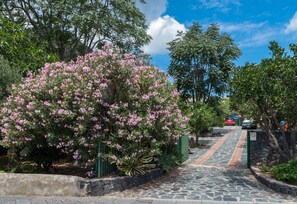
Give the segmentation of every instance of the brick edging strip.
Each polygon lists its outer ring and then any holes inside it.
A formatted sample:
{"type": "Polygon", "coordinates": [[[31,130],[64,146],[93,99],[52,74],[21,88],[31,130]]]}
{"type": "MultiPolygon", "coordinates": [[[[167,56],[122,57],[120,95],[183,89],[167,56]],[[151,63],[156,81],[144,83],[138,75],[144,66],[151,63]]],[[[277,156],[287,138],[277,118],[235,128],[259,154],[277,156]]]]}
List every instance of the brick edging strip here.
{"type": "Polygon", "coordinates": [[[253,166],[251,166],[250,170],[255,177],[256,179],[269,188],[279,193],[288,194],[293,196],[297,196],[297,186],[292,185],[281,182],[268,177],[261,173],[259,169],[253,166]]]}
{"type": "Polygon", "coordinates": [[[232,127],[228,133],[214,144],[207,152],[197,159],[198,160],[193,161],[192,165],[200,165],[202,164],[213,155],[226,140],[227,140],[231,133],[235,128],[235,127],[236,126],[232,127]]]}
{"type": "Polygon", "coordinates": [[[243,151],[243,147],[245,143],[246,137],[247,132],[244,130],[243,129],[240,135],[240,137],[235,149],[229,162],[228,165],[229,166],[235,167],[239,165],[241,158],[242,153],[243,151]]]}

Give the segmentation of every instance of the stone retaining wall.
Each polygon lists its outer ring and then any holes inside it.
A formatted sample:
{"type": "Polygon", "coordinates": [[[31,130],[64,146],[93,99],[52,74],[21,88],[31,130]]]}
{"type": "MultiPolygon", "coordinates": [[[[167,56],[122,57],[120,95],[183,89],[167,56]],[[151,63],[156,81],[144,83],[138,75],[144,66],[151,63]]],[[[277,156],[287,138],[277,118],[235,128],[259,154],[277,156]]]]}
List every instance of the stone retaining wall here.
{"type": "Polygon", "coordinates": [[[132,187],[141,185],[158,178],[165,174],[159,169],[155,169],[145,173],[144,175],[139,175],[131,177],[126,176],[114,178],[93,179],[92,179],[88,188],[89,191],[91,196],[99,196],[108,194],[117,191],[122,191],[124,190],[132,187]]]}
{"type": "MultiPolygon", "coordinates": [[[[269,147],[266,140],[266,135],[264,131],[261,131],[257,130],[255,131],[251,131],[250,136],[251,140],[250,141],[250,159],[251,165],[257,165],[257,163],[265,164],[269,164],[269,163],[278,161],[279,157],[278,153],[270,148],[269,147]]],[[[275,131],[274,133],[276,137],[279,142],[281,148],[283,149],[282,139],[282,135],[280,131],[275,131]]],[[[291,132],[286,132],[286,139],[290,149],[291,148],[292,148],[291,136],[291,132]]],[[[297,135],[295,135],[296,139],[297,142],[297,135]]]]}
{"type": "Polygon", "coordinates": [[[250,146],[250,157],[251,165],[256,165],[259,163],[264,164],[268,164],[273,161],[277,161],[278,159],[278,155],[273,150],[269,148],[266,142],[266,136],[264,132],[257,131],[259,132],[252,132],[250,133],[251,137],[250,146]]]}
{"type": "Polygon", "coordinates": [[[290,195],[297,196],[297,186],[292,185],[281,182],[268,177],[262,173],[261,172],[258,168],[252,166],[250,169],[251,169],[251,171],[257,180],[259,181],[268,187],[279,193],[289,194],[290,195]]]}
{"type": "Polygon", "coordinates": [[[140,185],[160,177],[165,174],[159,169],[156,169],[148,171],[143,175],[139,175],[131,177],[126,176],[120,177],[111,178],[93,179],[87,179],[79,177],[73,176],[56,175],[40,174],[28,174],[6,173],[0,173],[0,195],[15,195],[38,196],[69,196],[73,197],[78,196],[98,196],[107,194],[113,192],[117,191],[121,191],[135,186],[140,185]]]}

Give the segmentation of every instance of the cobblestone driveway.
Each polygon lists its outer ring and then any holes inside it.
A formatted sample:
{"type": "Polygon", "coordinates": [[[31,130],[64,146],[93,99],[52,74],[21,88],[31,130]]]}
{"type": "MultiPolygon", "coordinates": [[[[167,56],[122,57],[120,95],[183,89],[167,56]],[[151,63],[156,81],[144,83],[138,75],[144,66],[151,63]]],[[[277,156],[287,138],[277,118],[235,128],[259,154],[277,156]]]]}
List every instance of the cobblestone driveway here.
{"type": "Polygon", "coordinates": [[[230,132],[220,137],[203,138],[205,143],[208,139],[208,147],[194,150],[194,154],[191,155],[190,159],[174,172],[169,175],[164,177],[157,181],[132,189],[117,193],[109,194],[108,197],[127,198],[135,198],[139,197],[144,198],[171,199],[222,201],[230,201],[253,202],[259,203],[264,202],[281,202],[285,203],[292,202],[297,202],[297,198],[295,198],[285,195],[278,194],[263,185],[257,181],[246,167],[246,153],[245,138],[246,132],[239,127],[224,127],[230,129],[230,132]]]}

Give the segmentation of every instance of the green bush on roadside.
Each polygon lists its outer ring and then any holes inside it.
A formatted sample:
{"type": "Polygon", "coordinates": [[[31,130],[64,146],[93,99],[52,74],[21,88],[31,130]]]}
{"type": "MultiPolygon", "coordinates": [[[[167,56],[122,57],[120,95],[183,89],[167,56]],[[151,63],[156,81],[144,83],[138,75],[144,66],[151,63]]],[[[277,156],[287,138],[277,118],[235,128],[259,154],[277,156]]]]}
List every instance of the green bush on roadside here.
{"type": "Polygon", "coordinates": [[[292,160],[285,164],[282,164],[275,166],[271,169],[274,177],[275,178],[278,180],[286,182],[292,184],[297,184],[297,160],[292,160]]]}
{"type": "Polygon", "coordinates": [[[181,163],[182,156],[178,150],[177,147],[173,147],[171,148],[170,148],[166,151],[165,152],[164,150],[159,159],[158,164],[163,171],[167,173],[174,169],[176,167],[181,163]]]}

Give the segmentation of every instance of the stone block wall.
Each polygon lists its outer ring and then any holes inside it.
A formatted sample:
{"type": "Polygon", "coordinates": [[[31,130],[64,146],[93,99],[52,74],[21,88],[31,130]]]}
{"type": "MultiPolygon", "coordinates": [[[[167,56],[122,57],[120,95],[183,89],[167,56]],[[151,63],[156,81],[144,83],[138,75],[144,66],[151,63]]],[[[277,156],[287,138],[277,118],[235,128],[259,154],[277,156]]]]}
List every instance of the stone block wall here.
{"type": "MultiPolygon", "coordinates": [[[[255,165],[258,163],[264,164],[268,164],[279,159],[279,155],[275,151],[270,148],[269,147],[266,140],[266,136],[264,131],[252,131],[250,134],[251,139],[250,142],[250,157],[251,165],[255,165]]],[[[280,131],[277,131],[273,133],[276,135],[279,142],[281,148],[283,148],[283,145],[281,140],[282,136],[280,131]]],[[[291,149],[292,144],[291,143],[291,134],[292,133],[288,132],[286,134],[286,138],[289,146],[291,149]]]]}
{"type": "Polygon", "coordinates": [[[158,178],[165,174],[159,169],[155,169],[149,171],[142,175],[138,175],[131,177],[126,176],[113,178],[93,179],[90,181],[90,185],[88,187],[88,191],[91,196],[99,196],[108,194],[113,192],[126,190],[126,189],[141,185],[158,178]]]}

